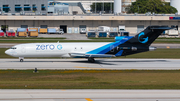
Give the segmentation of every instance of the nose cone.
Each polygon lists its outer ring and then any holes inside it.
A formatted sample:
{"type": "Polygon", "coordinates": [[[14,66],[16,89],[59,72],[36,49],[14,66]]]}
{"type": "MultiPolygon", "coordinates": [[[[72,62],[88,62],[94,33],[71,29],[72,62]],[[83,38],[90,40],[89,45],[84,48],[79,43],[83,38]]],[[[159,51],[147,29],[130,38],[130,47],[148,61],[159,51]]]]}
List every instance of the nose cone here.
{"type": "Polygon", "coordinates": [[[10,55],[10,50],[9,49],[5,51],[5,54],[10,55]]]}

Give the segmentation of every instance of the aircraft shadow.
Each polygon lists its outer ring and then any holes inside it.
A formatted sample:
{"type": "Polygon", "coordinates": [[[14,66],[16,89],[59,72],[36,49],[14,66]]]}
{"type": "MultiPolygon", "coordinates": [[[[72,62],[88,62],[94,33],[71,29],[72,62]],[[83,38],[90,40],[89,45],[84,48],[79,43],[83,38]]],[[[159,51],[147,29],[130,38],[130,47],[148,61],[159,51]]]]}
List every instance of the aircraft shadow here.
{"type": "MultiPolygon", "coordinates": [[[[138,61],[130,60],[126,60],[128,61],[124,60],[123,61],[121,60],[114,60],[112,61],[104,59],[105,60],[96,60],[96,62],[169,62],[166,60],[136,60],[138,61]]],[[[73,61],[74,62],[84,62],[91,63],[86,60],[82,61],[73,61]]],[[[68,62],[69,62],[69,61],[68,60],[68,62]]],[[[72,61],[71,61],[71,62],[72,62],[72,61]]]]}
{"type": "MultiPolygon", "coordinates": [[[[107,65],[120,65],[115,63],[130,63],[145,62],[170,62],[166,60],[114,60],[112,61],[104,59],[102,60],[98,60],[98,59],[93,63],[92,63],[86,60],[81,60],[77,61],[79,60],[73,61],[67,61],[69,60],[65,61],[60,61],[62,60],[56,61],[30,61],[26,60],[22,63],[39,63],[43,62],[41,63],[45,62],[48,63],[46,62],[51,63],[56,63],[54,62],[61,63],[66,62],[66,63],[70,62],[75,63],[83,63],[92,64],[107,65]]],[[[20,62],[18,61],[13,61],[16,62],[20,62]]]]}
{"type": "MultiPolygon", "coordinates": [[[[79,63],[84,63],[93,64],[106,65],[116,65],[112,63],[107,63],[106,61],[102,60],[97,60],[93,63],[90,62],[86,60],[82,61],[72,61],[70,62],[79,63]]],[[[112,61],[111,60],[111,62],[112,62],[112,61]]]]}
{"type": "MultiPolygon", "coordinates": [[[[51,63],[56,63],[54,62],[61,63],[65,63],[63,62],[70,63],[68,62],[77,63],[81,63],[94,64],[98,64],[111,65],[116,65],[111,63],[106,63],[102,60],[97,60],[93,63],[90,62],[86,60],[76,61],[67,61],[69,60],[65,61],[31,61],[25,60],[21,63],[44,63],[42,62],[51,63]]],[[[21,62],[19,61],[10,61],[13,62],[21,62]]],[[[112,62],[112,61],[111,60],[111,62],[112,62]]]]}

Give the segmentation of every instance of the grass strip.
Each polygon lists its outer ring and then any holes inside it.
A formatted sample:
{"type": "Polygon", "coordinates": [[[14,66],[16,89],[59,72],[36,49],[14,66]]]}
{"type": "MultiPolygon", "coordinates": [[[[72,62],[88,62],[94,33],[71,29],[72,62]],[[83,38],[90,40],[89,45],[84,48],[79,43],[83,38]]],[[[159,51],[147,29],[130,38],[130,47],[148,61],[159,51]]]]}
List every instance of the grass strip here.
{"type": "Polygon", "coordinates": [[[152,70],[39,70],[39,73],[33,73],[33,70],[0,70],[0,89],[180,89],[180,70],[173,70],[169,71],[163,70],[156,70],[158,71],[152,70]]]}
{"type": "Polygon", "coordinates": [[[118,57],[121,58],[150,58],[154,59],[158,58],[167,59],[180,59],[180,49],[158,49],[154,51],[151,51],[140,53],[139,54],[129,55],[125,57],[118,57]]]}
{"type": "MultiPolygon", "coordinates": [[[[120,57],[116,57],[119,58],[151,58],[155,59],[155,58],[170,59],[180,59],[180,49],[158,49],[154,51],[150,51],[142,53],[131,55],[124,57],[126,56],[120,57]]],[[[7,48],[0,48],[0,58],[15,58],[5,54],[5,50],[7,50],[7,48]]]]}

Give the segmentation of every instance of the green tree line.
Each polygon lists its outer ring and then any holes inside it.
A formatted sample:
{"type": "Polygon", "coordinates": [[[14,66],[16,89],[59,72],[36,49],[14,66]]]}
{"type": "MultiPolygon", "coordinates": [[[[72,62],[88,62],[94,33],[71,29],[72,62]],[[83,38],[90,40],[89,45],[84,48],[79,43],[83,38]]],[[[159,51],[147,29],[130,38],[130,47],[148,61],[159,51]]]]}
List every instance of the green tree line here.
{"type": "MultiPolygon", "coordinates": [[[[177,9],[171,6],[170,7],[170,3],[164,2],[160,0],[137,0],[137,1],[132,3],[132,5],[129,5],[129,6],[125,8],[127,13],[139,13],[143,14],[149,12],[153,13],[153,12],[157,14],[173,14],[177,13],[177,9]]],[[[91,6],[92,13],[93,12],[95,12],[95,4],[96,6],[96,11],[97,13],[101,11],[103,11],[103,3],[93,3],[91,6]]],[[[112,3],[104,3],[104,9],[105,13],[110,13],[112,11],[113,13],[114,4],[112,3]],[[112,10],[111,8],[112,6],[112,10]]]]}
{"type": "Polygon", "coordinates": [[[170,5],[169,3],[161,1],[162,0],[138,0],[135,2],[133,2],[131,6],[128,7],[130,8],[127,8],[128,13],[144,13],[151,12],[151,13],[153,12],[157,14],[172,14],[177,13],[177,9],[171,6],[170,5]]]}

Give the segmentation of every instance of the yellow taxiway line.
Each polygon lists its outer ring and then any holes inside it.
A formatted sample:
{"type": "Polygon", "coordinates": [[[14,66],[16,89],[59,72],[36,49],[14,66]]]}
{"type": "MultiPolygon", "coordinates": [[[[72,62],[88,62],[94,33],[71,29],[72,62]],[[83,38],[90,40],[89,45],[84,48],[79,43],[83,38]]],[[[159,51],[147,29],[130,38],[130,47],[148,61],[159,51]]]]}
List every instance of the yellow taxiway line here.
{"type": "Polygon", "coordinates": [[[88,101],[94,101],[89,98],[84,98],[88,101]]]}

